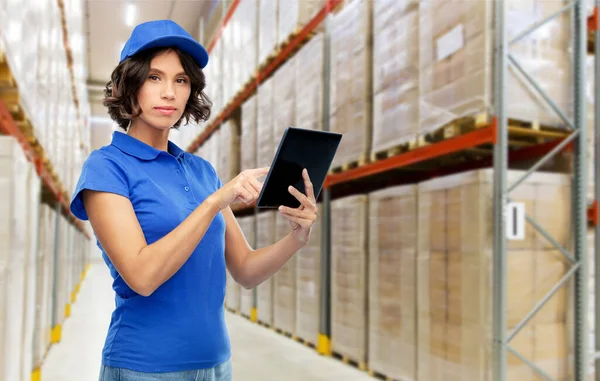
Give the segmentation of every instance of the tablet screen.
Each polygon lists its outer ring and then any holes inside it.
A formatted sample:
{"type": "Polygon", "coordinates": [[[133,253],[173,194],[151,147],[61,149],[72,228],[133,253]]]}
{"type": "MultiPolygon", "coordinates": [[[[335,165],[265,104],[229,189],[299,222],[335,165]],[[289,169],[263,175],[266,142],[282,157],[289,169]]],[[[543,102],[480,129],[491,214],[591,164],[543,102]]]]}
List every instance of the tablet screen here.
{"type": "Polygon", "coordinates": [[[306,195],[302,173],[303,168],[307,169],[313,186],[316,199],[318,197],[341,139],[341,134],[297,128],[288,128],[285,132],[280,143],[269,173],[265,181],[257,206],[262,207],[276,208],[282,205],[297,208],[300,204],[298,200],[288,192],[288,186],[292,185],[302,193],[306,195]]]}

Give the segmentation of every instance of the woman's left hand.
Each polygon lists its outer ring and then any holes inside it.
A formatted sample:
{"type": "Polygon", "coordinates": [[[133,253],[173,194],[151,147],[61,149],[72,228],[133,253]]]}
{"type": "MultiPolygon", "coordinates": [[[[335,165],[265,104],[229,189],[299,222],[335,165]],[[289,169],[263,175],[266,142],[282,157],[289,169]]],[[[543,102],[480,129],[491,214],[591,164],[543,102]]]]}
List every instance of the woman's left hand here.
{"type": "Polygon", "coordinates": [[[311,229],[317,218],[318,211],[317,207],[312,183],[310,180],[307,170],[305,168],[302,172],[306,192],[306,196],[291,185],[287,190],[302,204],[297,208],[291,208],[283,206],[278,207],[281,214],[288,219],[292,228],[292,234],[296,239],[306,245],[310,237],[311,229]]]}

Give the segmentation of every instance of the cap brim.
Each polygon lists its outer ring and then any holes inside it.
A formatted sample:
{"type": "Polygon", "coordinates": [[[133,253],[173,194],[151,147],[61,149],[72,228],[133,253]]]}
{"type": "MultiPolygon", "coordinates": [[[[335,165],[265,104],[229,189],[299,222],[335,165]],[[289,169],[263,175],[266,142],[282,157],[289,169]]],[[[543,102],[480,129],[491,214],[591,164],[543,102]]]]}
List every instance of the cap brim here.
{"type": "Polygon", "coordinates": [[[198,64],[202,69],[207,65],[209,58],[208,53],[203,46],[194,40],[183,36],[165,36],[152,41],[136,49],[135,54],[148,49],[159,47],[175,47],[189,54],[198,64]]]}

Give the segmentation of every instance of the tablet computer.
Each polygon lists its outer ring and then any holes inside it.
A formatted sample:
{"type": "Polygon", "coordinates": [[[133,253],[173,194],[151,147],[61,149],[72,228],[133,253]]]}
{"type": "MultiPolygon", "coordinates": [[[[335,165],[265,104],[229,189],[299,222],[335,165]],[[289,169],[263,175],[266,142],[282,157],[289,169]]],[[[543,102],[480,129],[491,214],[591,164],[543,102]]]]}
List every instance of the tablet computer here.
{"type": "Polygon", "coordinates": [[[287,189],[291,185],[306,195],[302,171],[306,167],[314,189],[315,198],[318,199],[321,189],[341,140],[342,134],[338,133],[289,127],[285,130],[256,204],[258,208],[277,208],[282,205],[294,208],[300,207],[300,203],[287,189]]]}

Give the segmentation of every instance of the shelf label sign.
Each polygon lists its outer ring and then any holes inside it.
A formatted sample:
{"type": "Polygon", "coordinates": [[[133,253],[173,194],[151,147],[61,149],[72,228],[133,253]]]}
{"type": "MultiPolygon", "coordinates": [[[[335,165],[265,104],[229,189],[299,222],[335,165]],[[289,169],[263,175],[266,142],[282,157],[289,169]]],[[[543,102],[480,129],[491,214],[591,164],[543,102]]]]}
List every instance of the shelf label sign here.
{"type": "Polygon", "coordinates": [[[522,202],[509,202],[506,207],[505,222],[506,220],[506,238],[509,240],[525,240],[525,225],[526,221],[525,216],[525,204],[522,202]]]}

